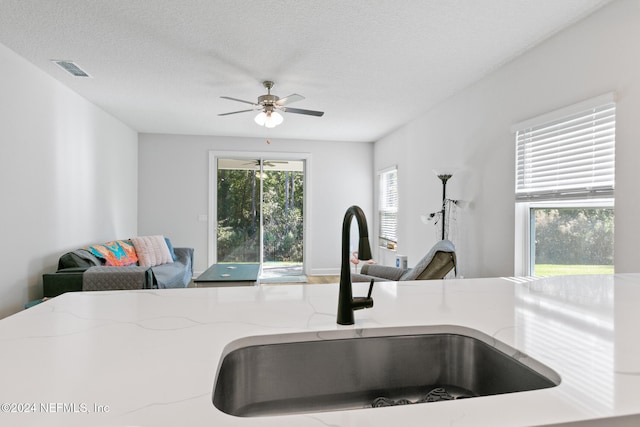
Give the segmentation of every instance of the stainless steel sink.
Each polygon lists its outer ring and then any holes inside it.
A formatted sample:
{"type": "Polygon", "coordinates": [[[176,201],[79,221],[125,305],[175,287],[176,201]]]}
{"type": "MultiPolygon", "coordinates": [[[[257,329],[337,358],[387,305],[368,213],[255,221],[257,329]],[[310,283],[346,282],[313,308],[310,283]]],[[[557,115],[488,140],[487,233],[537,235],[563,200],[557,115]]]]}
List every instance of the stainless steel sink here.
{"type": "Polygon", "coordinates": [[[433,389],[442,388],[434,394],[442,393],[445,400],[484,396],[549,388],[560,384],[560,378],[553,370],[501,342],[472,329],[453,326],[357,329],[320,332],[249,337],[233,342],[227,346],[219,364],[213,394],[213,404],[220,410],[228,414],[245,417],[366,408],[378,405],[414,403],[423,402],[433,389]]]}

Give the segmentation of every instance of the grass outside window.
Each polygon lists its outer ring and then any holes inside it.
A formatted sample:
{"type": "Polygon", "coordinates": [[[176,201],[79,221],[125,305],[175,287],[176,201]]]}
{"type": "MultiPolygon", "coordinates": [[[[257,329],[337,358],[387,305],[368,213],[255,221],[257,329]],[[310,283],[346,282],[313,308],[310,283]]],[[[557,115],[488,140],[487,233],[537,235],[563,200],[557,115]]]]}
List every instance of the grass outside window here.
{"type": "Polygon", "coordinates": [[[573,265],[535,264],[535,276],[552,276],[573,275],[596,274],[614,274],[614,265],[573,265]]]}

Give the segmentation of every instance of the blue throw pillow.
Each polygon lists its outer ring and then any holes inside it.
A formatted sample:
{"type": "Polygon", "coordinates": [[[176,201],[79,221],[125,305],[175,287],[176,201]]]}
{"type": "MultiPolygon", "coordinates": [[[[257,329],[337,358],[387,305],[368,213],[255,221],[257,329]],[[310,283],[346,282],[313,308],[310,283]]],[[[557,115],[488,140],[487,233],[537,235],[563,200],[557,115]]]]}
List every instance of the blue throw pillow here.
{"type": "Polygon", "coordinates": [[[178,260],[171,242],[169,238],[165,237],[164,236],[164,240],[165,240],[173,261],[174,261],[178,260]]]}

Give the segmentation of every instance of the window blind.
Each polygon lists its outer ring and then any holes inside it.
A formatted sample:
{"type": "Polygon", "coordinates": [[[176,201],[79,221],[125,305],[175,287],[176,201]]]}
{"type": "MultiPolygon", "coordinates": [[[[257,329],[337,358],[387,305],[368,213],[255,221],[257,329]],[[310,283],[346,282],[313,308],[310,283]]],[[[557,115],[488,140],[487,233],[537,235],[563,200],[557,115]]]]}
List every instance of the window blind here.
{"type": "Polygon", "coordinates": [[[615,102],[608,102],[594,107],[585,108],[557,119],[531,124],[530,120],[527,126],[516,130],[516,201],[522,201],[604,197],[613,197],[615,173],[615,102]]]}
{"type": "Polygon", "coordinates": [[[397,219],[398,199],[397,176],[397,168],[380,173],[379,178],[380,185],[379,190],[379,236],[381,240],[397,243],[397,219]]]}

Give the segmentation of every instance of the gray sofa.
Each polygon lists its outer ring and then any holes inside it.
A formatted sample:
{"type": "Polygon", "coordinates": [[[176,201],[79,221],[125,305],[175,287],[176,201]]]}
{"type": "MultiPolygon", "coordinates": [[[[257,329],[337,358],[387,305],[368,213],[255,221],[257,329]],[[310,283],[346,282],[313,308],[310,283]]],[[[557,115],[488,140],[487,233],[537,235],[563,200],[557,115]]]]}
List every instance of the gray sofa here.
{"type": "Polygon", "coordinates": [[[63,254],[59,259],[57,272],[43,274],[43,297],[54,297],[63,293],[68,292],[98,289],[87,289],[87,281],[105,284],[105,289],[129,289],[184,288],[189,284],[193,274],[193,248],[177,247],[173,249],[173,262],[149,267],[141,267],[136,265],[126,266],[105,266],[104,261],[85,249],[79,249],[63,254]]]}

